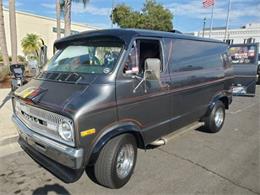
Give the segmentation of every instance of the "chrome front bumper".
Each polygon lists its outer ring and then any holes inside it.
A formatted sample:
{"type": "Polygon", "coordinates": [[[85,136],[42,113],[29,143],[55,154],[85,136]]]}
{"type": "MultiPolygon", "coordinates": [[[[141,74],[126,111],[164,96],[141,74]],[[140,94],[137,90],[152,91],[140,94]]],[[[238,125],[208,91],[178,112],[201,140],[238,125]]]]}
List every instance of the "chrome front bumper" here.
{"type": "Polygon", "coordinates": [[[31,147],[36,151],[47,157],[52,160],[62,165],[72,169],[81,169],[83,165],[83,149],[78,149],[70,147],[52,140],[34,132],[24,125],[19,118],[15,115],[14,116],[13,114],[12,119],[16,126],[21,139],[30,147],[31,147]]]}

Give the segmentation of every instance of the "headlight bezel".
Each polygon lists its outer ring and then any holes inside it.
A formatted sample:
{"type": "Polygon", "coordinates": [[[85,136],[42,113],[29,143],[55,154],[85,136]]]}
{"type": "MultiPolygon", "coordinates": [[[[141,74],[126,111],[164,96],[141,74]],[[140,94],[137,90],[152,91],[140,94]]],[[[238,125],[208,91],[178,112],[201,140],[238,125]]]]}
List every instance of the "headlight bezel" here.
{"type": "Polygon", "coordinates": [[[63,140],[67,142],[71,142],[74,143],[74,131],[73,124],[72,120],[66,119],[64,118],[58,125],[57,130],[59,135],[63,140]],[[71,129],[67,130],[69,129],[65,129],[64,125],[66,125],[71,129]],[[66,133],[67,135],[69,131],[70,135],[69,137],[67,137],[66,133]]]}

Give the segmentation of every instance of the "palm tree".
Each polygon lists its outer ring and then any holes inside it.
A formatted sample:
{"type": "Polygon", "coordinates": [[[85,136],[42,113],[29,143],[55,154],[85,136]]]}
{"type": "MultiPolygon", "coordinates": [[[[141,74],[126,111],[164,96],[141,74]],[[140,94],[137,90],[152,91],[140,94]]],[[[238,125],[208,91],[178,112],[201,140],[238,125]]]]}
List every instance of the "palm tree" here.
{"type": "Polygon", "coordinates": [[[17,62],[17,38],[16,21],[16,17],[15,4],[15,0],[9,0],[9,12],[10,28],[11,45],[12,60],[12,64],[16,64],[17,62]]]}
{"type": "Polygon", "coordinates": [[[42,45],[40,36],[39,36],[36,34],[30,33],[32,34],[28,34],[22,39],[21,44],[24,54],[27,56],[39,57],[39,53],[38,53],[42,45]]]}
{"type": "Polygon", "coordinates": [[[71,5],[72,1],[75,2],[82,2],[85,8],[86,6],[86,4],[90,1],[88,0],[64,0],[64,19],[65,25],[64,30],[65,28],[65,36],[67,36],[71,34],[71,5]]]}
{"type": "MultiPolygon", "coordinates": [[[[4,66],[9,66],[9,60],[7,48],[6,39],[4,24],[3,7],[2,0],[0,0],[0,44],[1,52],[3,59],[4,66]]],[[[1,64],[0,67],[1,69],[1,64]]]]}
{"type": "Polygon", "coordinates": [[[56,0],[56,13],[57,27],[57,39],[61,38],[61,19],[60,21],[61,15],[61,4],[60,0],[56,0]]]}

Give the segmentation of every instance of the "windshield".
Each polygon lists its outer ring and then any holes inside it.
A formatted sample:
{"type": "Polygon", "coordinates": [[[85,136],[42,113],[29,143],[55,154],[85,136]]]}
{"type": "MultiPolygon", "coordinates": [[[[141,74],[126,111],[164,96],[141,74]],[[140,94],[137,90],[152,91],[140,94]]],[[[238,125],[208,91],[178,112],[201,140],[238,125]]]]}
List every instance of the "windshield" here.
{"type": "Polygon", "coordinates": [[[73,72],[82,73],[103,74],[107,74],[111,72],[119,59],[122,48],[122,45],[118,44],[106,43],[96,43],[92,45],[71,45],[61,50],[57,51],[53,58],[46,65],[43,69],[43,71],[54,72],[73,72]]]}
{"type": "Polygon", "coordinates": [[[243,46],[232,46],[229,48],[229,52],[231,57],[231,62],[234,64],[252,64],[256,63],[257,53],[256,46],[252,45],[247,45],[243,46]]]}

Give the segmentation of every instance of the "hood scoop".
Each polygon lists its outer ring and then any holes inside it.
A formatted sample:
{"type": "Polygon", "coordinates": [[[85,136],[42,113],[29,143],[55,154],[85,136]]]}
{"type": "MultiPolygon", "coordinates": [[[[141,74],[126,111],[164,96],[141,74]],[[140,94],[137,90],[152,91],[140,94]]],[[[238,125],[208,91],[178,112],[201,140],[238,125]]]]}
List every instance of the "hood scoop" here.
{"type": "Polygon", "coordinates": [[[78,73],[72,72],[73,73],[61,72],[42,72],[42,74],[41,72],[37,78],[40,79],[42,79],[51,81],[66,82],[73,83],[77,83],[81,80],[83,76],[78,73]]]}

